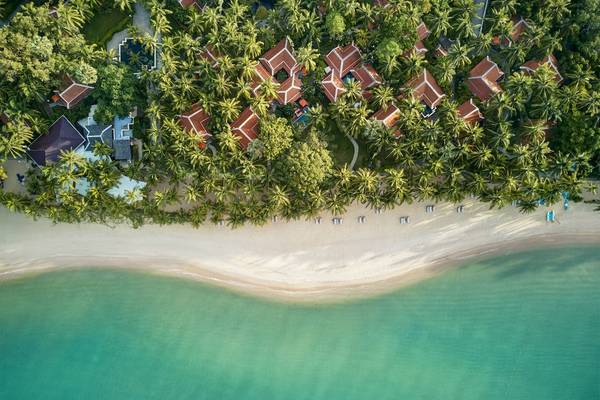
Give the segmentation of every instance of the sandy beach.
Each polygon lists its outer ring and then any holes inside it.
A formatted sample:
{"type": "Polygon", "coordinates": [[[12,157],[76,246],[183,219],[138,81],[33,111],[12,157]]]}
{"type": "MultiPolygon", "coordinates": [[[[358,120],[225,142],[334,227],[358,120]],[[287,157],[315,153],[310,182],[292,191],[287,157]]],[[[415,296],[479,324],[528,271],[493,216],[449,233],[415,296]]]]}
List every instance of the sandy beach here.
{"type": "Polygon", "coordinates": [[[465,202],[464,212],[460,215],[453,204],[438,204],[433,213],[425,213],[425,203],[406,205],[378,214],[357,204],[349,209],[341,225],[332,225],[330,216],[324,214],[322,224],[318,225],[311,221],[274,222],[264,227],[247,226],[235,230],[209,225],[197,229],[187,226],[146,226],[136,230],[123,226],[110,227],[90,224],[56,225],[44,220],[35,221],[0,208],[0,280],[59,268],[86,267],[131,268],[197,280],[252,294],[294,301],[326,301],[377,294],[433,276],[451,266],[464,263],[466,259],[546,245],[573,243],[600,243],[600,214],[590,205],[573,203],[567,212],[559,204],[551,208],[557,212],[557,223],[545,222],[546,207],[531,214],[523,215],[514,207],[491,211],[486,204],[471,200],[465,202]],[[399,224],[400,216],[410,216],[410,224],[399,224]],[[357,219],[361,214],[367,218],[365,224],[358,224],[357,219]]]}

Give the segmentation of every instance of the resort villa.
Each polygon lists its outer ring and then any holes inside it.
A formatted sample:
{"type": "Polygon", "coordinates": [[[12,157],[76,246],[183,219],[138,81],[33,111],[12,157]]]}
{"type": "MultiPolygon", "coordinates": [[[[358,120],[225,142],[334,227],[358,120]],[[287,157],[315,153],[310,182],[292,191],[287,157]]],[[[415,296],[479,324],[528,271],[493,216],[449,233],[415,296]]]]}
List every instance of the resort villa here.
{"type": "Polygon", "coordinates": [[[232,133],[236,136],[240,138],[240,142],[239,142],[243,149],[247,149],[249,144],[258,137],[258,126],[260,118],[258,116],[250,107],[243,110],[239,117],[234,121],[231,124],[232,133]]]}
{"type": "Polygon", "coordinates": [[[558,63],[556,57],[552,55],[547,56],[541,60],[531,60],[527,62],[520,67],[521,70],[527,73],[532,74],[540,67],[544,65],[548,65],[555,73],[555,77],[558,83],[561,83],[563,80],[563,78],[559,71],[558,67],[558,63]]]}
{"type": "Polygon", "coordinates": [[[473,99],[469,99],[469,100],[460,105],[457,109],[457,113],[459,117],[463,119],[466,123],[473,124],[479,122],[485,118],[473,101],[473,99]]]}
{"type": "MultiPolygon", "coordinates": [[[[400,111],[395,105],[391,104],[386,108],[382,108],[373,114],[371,118],[376,121],[382,123],[385,127],[390,128],[396,125],[400,117],[400,111]]],[[[401,132],[398,128],[394,130],[394,135],[398,137],[401,136],[401,132]]]]}
{"type": "Polygon", "coordinates": [[[179,115],[179,122],[185,131],[200,138],[199,145],[201,148],[205,148],[206,144],[212,137],[212,135],[209,131],[207,126],[210,121],[210,117],[202,108],[199,103],[195,103],[187,113],[179,115]]]}
{"type": "Polygon", "coordinates": [[[199,10],[203,9],[202,8],[202,7],[198,2],[197,0],[178,0],[179,4],[184,8],[188,8],[192,6],[194,6],[199,10]]]}
{"type": "Polygon", "coordinates": [[[212,67],[215,68],[218,64],[219,63],[218,59],[221,55],[211,44],[207,44],[205,47],[204,51],[200,52],[200,57],[210,62],[212,67]]]}
{"type": "Polygon", "coordinates": [[[407,56],[414,52],[417,54],[423,54],[429,51],[425,46],[423,42],[431,33],[425,23],[421,22],[417,28],[417,37],[418,39],[413,48],[404,55],[407,56]]]}
{"type": "Polygon", "coordinates": [[[78,104],[90,94],[94,88],[91,86],[79,83],[73,80],[70,76],[66,75],[63,79],[60,89],[56,91],[52,98],[51,107],[56,106],[62,106],[70,109],[78,104]]]}
{"type": "Polygon", "coordinates": [[[36,166],[41,167],[56,162],[59,158],[60,154],[65,151],[76,150],[84,146],[86,139],[72,123],[63,115],[52,124],[46,134],[41,135],[32,142],[27,150],[27,154],[35,164],[36,166]]]}
{"type": "Polygon", "coordinates": [[[412,79],[405,85],[405,89],[409,89],[413,97],[420,101],[425,107],[425,109],[422,114],[425,118],[432,116],[435,112],[436,108],[445,96],[445,95],[433,76],[427,69],[424,69],[419,75],[412,79]]]}
{"type": "Polygon", "coordinates": [[[523,33],[530,27],[523,17],[518,16],[513,18],[512,21],[513,23],[512,28],[508,37],[501,38],[500,36],[495,36],[491,42],[495,45],[501,45],[507,47],[511,46],[515,42],[519,41],[523,33]]]}
{"type": "Polygon", "coordinates": [[[371,95],[370,89],[380,84],[382,80],[376,70],[369,64],[363,64],[361,61],[361,53],[357,46],[352,43],[348,45],[335,47],[325,57],[325,61],[328,65],[325,70],[326,75],[321,84],[326,97],[332,102],[336,102],[340,95],[346,91],[344,83],[351,79],[358,81],[361,87],[363,96],[368,99],[371,95]]]}
{"type": "Polygon", "coordinates": [[[103,143],[113,149],[112,157],[117,161],[128,162],[132,161],[132,130],[131,126],[134,122],[134,118],[133,113],[125,117],[114,116],[112,124],[103,124],[95,121],[94,116],[96,109],[96,105],[91,107],[89,115],[85,118],[78,121],[78,124],[82,127],[86,140],[86,145],[81,149],[84,156],[90,159],[95,159],[96,157],[93,153],[94,145],[99,142],[103,143]]]}
{"type": "Polygon", "coordinates": [[[300,66],[297,62],[295,57],[292,43],[290,39],[286,37],[261,56],[255,70],[254,79],[252,85],[252,89],[254,96],[258,93],[264,81],[270,78],[278,84],[277,93],[277,100],[280,104],[284,105],[295,102],[300,99],[302,92],[302,83],[299,76],[300,66]]]}
{"type": "Polygon", "coordinates": [[[467,80],[467,84],[472,93],[482,101],[490,99],[493,95],[502,91],[498,81],[503,77],[504,73],[500,69],[496,63],[492,61],[490,57],[486,56],[483,60],[474,67],[470,72],[467,80]]]}

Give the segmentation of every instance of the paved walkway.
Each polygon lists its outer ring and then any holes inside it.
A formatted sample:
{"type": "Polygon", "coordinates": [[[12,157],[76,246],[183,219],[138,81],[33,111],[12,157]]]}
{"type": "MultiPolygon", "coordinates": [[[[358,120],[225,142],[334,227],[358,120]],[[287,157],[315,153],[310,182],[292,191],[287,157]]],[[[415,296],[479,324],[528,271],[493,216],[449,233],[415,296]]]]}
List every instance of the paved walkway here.
{"type": "Polygon", "coordinates": [[[356,164],[359,152],[359,148],[358,144],[354,138],[348,134],[346,132],[346,137],[349,139],[353,146],[354,150],[354,152],[352,160],[349,166],[349,170],[353,170],[355,165],[356,164]]]}
{"type": "MultiPolygon", "coordinates": [[[[148,33],[149,35],[153,35],[154,31],[151,25],[150,17],[150,13],[140,4],[136,2],[134,10],[135,10],[133,17],[133,25],[136,26],[139,31],[143,33],[148,33]]],[[[130,36],[127,28],[125,30],[115,33],[111,39],[107,43],[107,50],[113,50],[118,51],[118,47],[120,43],[121,43],[130,36]]]]}
{"type": "Polygon", "coordinates": [[[476,14],[472,19],[472,23],[474,26],[475,32],[477,36],[481,35],[483,28],[489,0],[474,0],[475,4],[479,6],[476,14]]]}

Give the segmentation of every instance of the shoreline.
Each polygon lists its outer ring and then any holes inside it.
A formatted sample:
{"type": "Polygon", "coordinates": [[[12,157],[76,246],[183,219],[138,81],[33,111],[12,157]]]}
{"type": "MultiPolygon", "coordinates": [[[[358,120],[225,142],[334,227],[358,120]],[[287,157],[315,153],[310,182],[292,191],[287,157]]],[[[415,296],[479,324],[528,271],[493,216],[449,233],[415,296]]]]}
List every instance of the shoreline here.
{"type": "Polygon", "coordinates": [[[435,213],[426,215],[423,203],[402,206],[379,215],[358,205],[349,208],[343,226],[334,226],[324,217],[323,226],[304,221],[277,222],[260,228],[248,226],[233,230],[221,227],[204,226],[197,229],[186,226],[146,226],[136,230],[125,226],[109,227],[91,224],[55,225],[43,220],[36,221],[0,208],[0,280],[14,279],[57,270],[97,267],[138,271],[198,281],[248,295],[277,300],[304,303],[337,302],[375,296],[428,279],[466,263],[503,254],[556,245],[600,244],[600,217],[592,205],[576,204],[567,212],[557,211],[561,224],[548,224],[543,219],[546,207],[525,216],[512,207],[492,211],[478,201],[468,201],[463,215],[456,213],[452,204],[439,204],[435,213]],[[411,215],[411,225],[400,225],[397,218],[403,215],[411,215]],[[367,224],[356,224],[357,215],[367,215],[367,224]]]}

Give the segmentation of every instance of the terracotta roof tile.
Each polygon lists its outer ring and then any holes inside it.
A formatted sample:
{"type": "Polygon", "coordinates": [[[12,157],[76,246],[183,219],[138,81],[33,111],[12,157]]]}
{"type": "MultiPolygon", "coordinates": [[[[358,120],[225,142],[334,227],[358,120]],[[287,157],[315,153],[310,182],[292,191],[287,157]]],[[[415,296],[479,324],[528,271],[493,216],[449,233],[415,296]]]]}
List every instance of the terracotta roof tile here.
{"type": "Polygon", "coordinates": [[[375,120],[380,121],[388,128],[393,126],[398,120],[400,116],[400,111],[395,105],[391,105],[386,108],[383,108],[374,113],[372,117],[375,120]]]}
{"type": "Polygon", "coordinates": [[[457,112],[460,118],[464,120],[469,123],[474,123],[478,122],[484,118],[479,109],[474,103],[472,99],[470,99],[462,104],[457,108],[457,112]]]}
{"type": "Polygon", "coordinates": [[[467,84],[472,93],[483,101],[487,100],[495,94],[503,90],[497,82],[504,74],[500,69],[496,63],[491,60],[488,56],[475,66],[470,72],[467,80],[467,84]]]}
{"type": "Polygon", "coordinates": [[[321,83],[325,93],[328,99],[332,102],[336,102],[339,96],[345,92],[346,90],[343,83],[340,78],[336,75],[332,71],[325,77],[321,83]]]}
{"type": "Polygon", "coordinates": [[[325,57],[326,62],[339,79],[348,74],[351,70],[359,64],[361,60],[361,55],[359,49],[353,43],[342,47],[340,46],[336,47],[329,52],[325,57]]]}
{"type": "Polygon", "coordinates": [[[435,109],[445,95],[433,76],[427,69],[424,69],[422,73],[408,82],[405,87],[413,89],[413,96],[426,104],[430,109],[435,109]]]}
{"type": "Polygon", "coordinates": [[[236,136],[240,138],[240,144],[243,149],[247,149],[250,142],[257,138],[258,132],[259,117],[253,111],[250,107],[245,108],[239,116],[231,125],[232,133],[236,136]]]}

